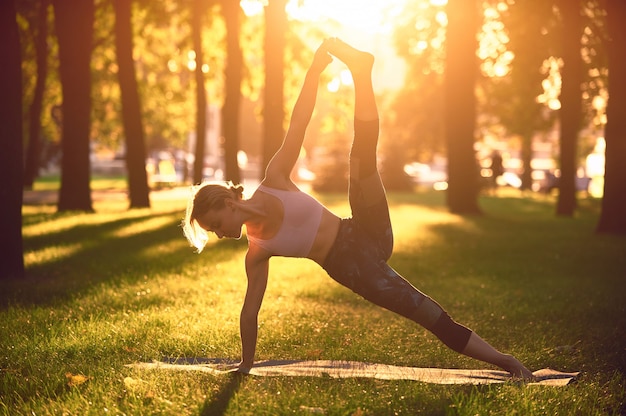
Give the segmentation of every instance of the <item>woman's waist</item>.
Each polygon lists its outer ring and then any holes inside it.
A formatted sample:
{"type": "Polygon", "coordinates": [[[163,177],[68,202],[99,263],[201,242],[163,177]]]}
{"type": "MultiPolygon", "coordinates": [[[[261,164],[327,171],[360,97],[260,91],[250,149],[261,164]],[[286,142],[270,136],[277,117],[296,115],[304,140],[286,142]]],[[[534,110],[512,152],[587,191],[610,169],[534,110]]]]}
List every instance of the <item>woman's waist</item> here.
{"type": "Polygon", "coordinates": [[[318,231],[312,247],[308,257],[322,266],[327,256],[334,244],[338,234],[342,220],[334,214],[327,210],[324,210],[318,231]]]}

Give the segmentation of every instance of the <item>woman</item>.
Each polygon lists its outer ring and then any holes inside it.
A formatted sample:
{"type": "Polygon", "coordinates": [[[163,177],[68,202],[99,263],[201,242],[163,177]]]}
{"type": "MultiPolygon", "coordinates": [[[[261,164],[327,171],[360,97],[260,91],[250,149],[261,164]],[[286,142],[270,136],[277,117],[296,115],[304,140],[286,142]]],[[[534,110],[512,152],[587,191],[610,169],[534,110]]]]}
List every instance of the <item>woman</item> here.
{"type": "Polygon", "coordinates": [[[248,285],[240,317],[240,332],[242,344],[242,359],[238,369],[246,373],[253,366],[257,337],[257,320],[267,283],[270,256],[280,256],[309,258],[322,266],[333,279],[374,303],[408,318],[428,329],[450,348],[468,356],[496,365],[517,377],[531,379],[533,374],[511,355],[500,353],[469,329],[453,321],[440,305],[414,287],[386,264],[392,252],[393,240],[386,195],[377,170],[376,151],[378,136],[378,112],[372,85],[371,74],[374,58],[371,54],[357,50],[340,40],[333,38],[325,41],[316,52],[293,110],[291,121],[282,145],[268,165],[265,177],[251,199],[242,199],[242,186],[214,184],[203,185],[196,192],[183,224],[186,237],[200,252],[206,243],[210,231],[220,238],[240,238],[245,224],[249,246],[245,259],[248,285]],[[349,201],[352,209],[352,218],[341,219],[295,185],[289,176],[297,160],[315,104],[320,74],[332,60],[331,55],[345,63],[351,72],[355,86],[354,139],[350,153],[349,201]]]}

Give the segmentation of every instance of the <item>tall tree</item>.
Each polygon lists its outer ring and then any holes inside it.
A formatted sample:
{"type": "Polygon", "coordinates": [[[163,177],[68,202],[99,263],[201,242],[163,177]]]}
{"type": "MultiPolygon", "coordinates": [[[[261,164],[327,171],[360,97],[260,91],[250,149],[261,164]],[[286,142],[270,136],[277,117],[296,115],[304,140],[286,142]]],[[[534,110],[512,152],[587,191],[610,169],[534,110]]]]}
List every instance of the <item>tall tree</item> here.
{"type": "Polygon", "coordinates": [[[598,233],[626,234],[626,173],[626,164],[623,159],[626,154],[626,108],[626,80],[623,76],[626,72],[626,55],[624,51],[626,44],[626,4],[621,0],[607,0],[607,22],[610,39],[608,41],[608,54],[609,80],[608,84],[609,96],[607,107],[607,122],[605,132],[606,147],[605,154],[605,171],[604,194],[602,202],[602,210],[597,229],[598,233]]]}
{"type": "Polygon", "coordinates": [[[223,0],[222,5],[222,11],[226,26],[226,37],[227,61],[225,71],[225,88],[226,92],[222,110],[222,131],[224,139],[224,149],[225,179],[239,184],[241,178],[237,156],[239,149],[239,117],[241,98],[241,87],[243,64],[243,58],[240,43],[240,21],[241,7],[237,1],[223,0]]]}
{"type": "Polygon", "coordinates": [[[448,20],[444,82],[444,94],[445,100],[444,117],[446,129],[445,133],[448,157],[448,178],[447,205],[451,212],[461,214],[476,214],[481,212],[477,202],[479,190],[478,172],[474,149],[474,134],[476,122],[476,109],[475,86],[478,66],[476,54],[477,47],[478,11],[476,2],[464,0],[449,0],[447,7],[448,20]]]}
{"type": "Polygon", "coordinates": [[[195,156],[193,175],[193,182],[196,184],[201,182],[203,178],[204,159],[206,143],[207,117],[207,100],[204,73],[201,66],[204,64],[204,59],[202,39],[202,19],[205,13],[205,0],[194,0],[193,4],[192,23],[192,30],[193,46],[195,53],[195,60],[196,64],[194,73],[195,75],[196,97],[196,129],[195,156]]]}
{"type": "Polygon", "coordinates": [[[285,36],[287,29],[286,0],[269,0],[265,8],[265,38],[264,42],[265,78],[263,113],[263,169],[260,175],[264,174],[265,168],[274,154],[280,146],[284,135],[284,119],[285,115],[284,108],[284,57],[286,40],[285,36]]]}
{"type": "Polygon", "coordinates": [[[131,16],[132,0],[113,0],[115,12],[115,37],[118,63],[119,67],[118,74],[122,105],[122,118],[125,132],[126,154],[126,165],[128,177],[128,185],[130,204],[130,208],[139,208],[150,207],[149,191],[145,164],[146,156],[144,132],[141,115],[141,109],[133,57],[132,20],[131,16]]]}
{"type": "Polygon", "coordinates": [[[24,277],[22,226],[23,149],[22,112],[22,77],[20,43],[15,9],[13,1],[0,2],[0,54],[3,58],[0,68],[0,88],[3,92],[3,96],[0,100],[0,140],[3,150],[0,154],[0,175],[4,178],[8,178],[0,189],[0,198],[2,202],[0,210],[0,249],[2,256],[0,263],[0,279],[24,277]]]}
{"type": "Polygon", "coordinates": [[[559,184],[559,193],[556,210],[557,215],[572,216],[576,206],[576,180],[578,136],[582,123],[582,93],[581,86],[583,82],[583,63],[581,55],[581,40],[583,32],[582,5],[579,0],[559,0],[558,4],[561,17],[561,39],[563,54],[563,66],[561,70],[562,83],[560,99],[561,103],[560,116],[560,164],[561,174],[559,184]]]}
{"type": "Polygon", "coordinates": [[[27,144],[24,173],[24,188],[28,189],[32,189],[35,180],[39,174],[41,154],[41,118],[43,103],[43,97],[45,88],[48,69],[48,46],[47,42],[48,28],[48,9],[50,2],[49,0],[42,0],[34,5],[38,8],[37,13],[36,26],[33,31],[35,32],[34,44],[36,57],[37,70],[35,87],[28,117],[28,121],[29,125],[28,132],[29,139],[27,144]]]}
{"type": "Polygon", "coordinates": [[[55,19],[55,25],[59,46],[59,69],[63,94],[62,115],[63,113],[61,180],[58,205],[58,211],[74,210],[85,211],[93,211],[90,188],[90,132],[91,82],[90,61],[92,49],[94,14],[94,0],[53,0],[55,19]]]}
{"type": "MultiPolygon", "coordinates": [[[[445,138],[443,82],[444,72],[445,48],[441,47],[445,43],[447,21],[441,18],[446,6],[438,2],[436,6],[426,0],[411,0],[406,2],[404,9],[397,17],[394,26],[394,43],[397,55],[405,61],[407,66],[406,73],[402,88],[396,94],[385,118],[386,137],[393,145],[402,148],[404,161],[395,161],[397,172],[408,162],[413,161],[430,164],[434,162],[437,155],[445,154],[445,138]]],[[[381,136],[381,145],[384,152],[389,144],[381,136]]],[[[385,176],[384,169],[381,174],[385,176]]]]}
{"type": "Polygon", "coordinates": [[[514,55],[509,76],[493,79],[489,87],[487,107],[491,113],[495,114],[509,133],[521,139],[522,182],[521,189],[531,189],[532,179],[533,137],[539,132],[546,131],[553,126],[553,115],[544,104],[537,101],[537,97],[543,93],[542,83],[545,78],[544,64],[549,57],[557,55],[551,50],[555,43],[551,37],[555,32],[552,28],[553,20],[553,2],[542,0],[526,0],[513,3],[501,14],[509,40],[507,48],[514,55]]]}

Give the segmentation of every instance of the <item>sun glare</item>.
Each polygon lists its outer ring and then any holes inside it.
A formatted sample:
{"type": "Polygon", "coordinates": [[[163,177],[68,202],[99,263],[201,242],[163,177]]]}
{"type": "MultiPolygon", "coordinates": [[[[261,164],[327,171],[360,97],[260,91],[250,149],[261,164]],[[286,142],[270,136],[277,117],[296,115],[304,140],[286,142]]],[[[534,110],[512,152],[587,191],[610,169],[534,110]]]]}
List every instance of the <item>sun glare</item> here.
{"type": "Polygon", "coordinates": [[[348,29],[355,29],[369,34],[384,33],[389,33],[392,28],[393,17],[401,12],[404,0],[387,1],[373,0],[290,0],[287,5],[287,12],[293,19],[320,23],[335,22],[348,29]]]}
{"type": "MultiPolygon", "coordinates": [[[[348,30],[352,29],[369,34],[391,33],[394,19],[402,13],[406,0],[390,0],[386,1],[372,0],[288,0],[285,10],[291,19],[321,24],[332,23],[337,24],[348,30]]],[[[267,5],[267,0],[241,0],[240,5],[247,16],[257,15],[263,12],[263,8],[267,5]]],[[[431,3],[437,4],[441,3],[445,4],[448,0],[431,0],[431,3]]]]}
{"type": "MultiPolygon", "coordinates": [[[[401,18],[408,0],[288,0],[285,9],[289,19],[316,27],[319,31],[327,36],[336,36],[358,48],[367,49],[376,55],[377,61],[374,75],[374,86],[376,90],[397,89],[402,85],[404,79],[405,63],[396,55],[391,43],[394,27],[401,18]]],[[[240,4],[246,16],[258,15],[263,13],[268,0],[240,0],[240,4]]],[[[347,85],[352,81],[347,79],[336,64],[331,71],[337,72],[334,80],[327,86],[330,91],[337,91],[341,85],[347,85]]],[[[421,0],[426,7],[445,5],[448,0],[421,0]]],[[[320,39],[306,39],[312,42],[311,47],[315,48],[320,39]]]]}

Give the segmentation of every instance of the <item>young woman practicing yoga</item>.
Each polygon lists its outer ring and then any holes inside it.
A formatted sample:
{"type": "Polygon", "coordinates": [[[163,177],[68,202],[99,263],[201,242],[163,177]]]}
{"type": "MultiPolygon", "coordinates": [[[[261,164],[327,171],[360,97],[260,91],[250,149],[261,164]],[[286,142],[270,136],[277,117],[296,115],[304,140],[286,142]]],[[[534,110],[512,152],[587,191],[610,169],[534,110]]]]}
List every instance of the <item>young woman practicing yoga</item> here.
{"type": "Polygon", "coordinates": [[[517,377],[531,379],[533,374],[513,356],[499,352],[469,329],[454,321],[438,303],[414,287],[386,263],[392,253],[393,237],[385,191],[377,170],[376,150],[379,130],[378,112],[372,85],[371,74],[374,58],[371,54],[356,49],[340,40],[333,38],[324,41],[315,54],[294,108],[287,133],[281,146],[267,167],[265,177],[249,200],[242,197],[242,187],[229,184],[206,184],[198,188],[189,204],[183,226],[185,237],[200,251],[204,248],[210,231],[220,238],[240,238],[245,224],[249,246],[245,259],[248,285],[240,317],[240,331],[242,346],[242,359],[238,370],[246,372],[253,366],[257,339],[257,319],[267,284],[270,256],[307,257],[322,266],[333,279],[375,304],[397,313],[425,327],[450,348],[465,355],[497,366],[517,377]],[[332,60],[331,55],[345,63],[352,74],[355,89],[354,136],[349,158],[349,201],[353,217],[341,219],[309,195],[301,191],[289,178],[298,157],[315,104],[320,74],[332,60]]]}

